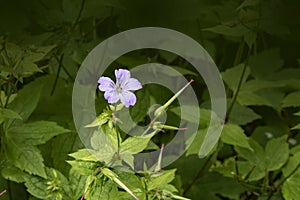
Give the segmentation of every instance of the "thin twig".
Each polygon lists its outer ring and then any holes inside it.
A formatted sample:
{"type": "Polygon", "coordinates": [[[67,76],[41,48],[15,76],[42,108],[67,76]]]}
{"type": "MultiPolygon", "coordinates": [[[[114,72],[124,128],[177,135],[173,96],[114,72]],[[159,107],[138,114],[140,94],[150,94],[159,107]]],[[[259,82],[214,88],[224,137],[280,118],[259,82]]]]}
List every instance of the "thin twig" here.
{"type": "Polygon", "coordinates": [[[59,76],[62,66],[62,65],[64,54],[61,54],[59,61],[58,71],[57,71],[55,79],[51,93],[51,97],[53,95],[56,87],[59,76]]]}

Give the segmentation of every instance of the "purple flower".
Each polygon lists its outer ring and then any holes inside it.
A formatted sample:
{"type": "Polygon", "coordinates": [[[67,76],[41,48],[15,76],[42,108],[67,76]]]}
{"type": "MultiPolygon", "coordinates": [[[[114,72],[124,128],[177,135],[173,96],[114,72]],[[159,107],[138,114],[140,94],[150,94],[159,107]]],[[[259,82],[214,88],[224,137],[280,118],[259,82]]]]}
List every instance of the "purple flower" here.
{"type": "Polygon", "coordinates": [[[142,86],[140,82],[136,79],[135,78],[131,78],[130,72],[128,70],[122,69],[118,69],[120,70],[115,70],[116,82],[115,84],[109,77],[100,77],[98,81],[99,85],[99,90],[106,93],[104,93],[104,98],[111,104],[116,103],[120,100],[122,104],[126,107],[133,106],[136,102],[136,97],[134,93],[130,91],[133,91],[138,90],[142,88],[142,86]]]}

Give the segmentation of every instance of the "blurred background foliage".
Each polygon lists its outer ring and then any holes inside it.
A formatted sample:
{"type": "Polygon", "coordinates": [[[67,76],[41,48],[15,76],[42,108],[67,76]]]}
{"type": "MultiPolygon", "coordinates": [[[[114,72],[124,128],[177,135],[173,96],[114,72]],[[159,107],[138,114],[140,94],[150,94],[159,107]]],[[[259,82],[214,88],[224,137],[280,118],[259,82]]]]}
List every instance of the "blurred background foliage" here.
{"type": "MultiPolygon", "coordinates": [[[[34,187],[35,175],[42,177],[49,172],[48,168],[54,168],[68,178],[72,187],[77,187],[76,177],[69,174],[71,166],[64,161],[71,159],[67,155],[83,147],[73,125],[71,105],[72,86],[81,63],[90,51],[102,41],[119,32],[138,27],[155,26],[173,29],[188,35],[200,43],[209,53],[222,73],[228,97],[228,109],[226,123],[220,143],[206,159],[199,159],[197,155],[202,139],[198,137],[184,156],[169,167],[178,169],[173,183],[179,190],[179,194],[194,199],[280,199],[295,200],[300,198],[300,157],[299,138],[300,120],[300,57],[299,53],[300,41],[300,2],[296,0],[180,0],[149,1],[131,0],[32,0],[28,1],[14,0],[0,0],[0,61],[1,113],[0,117],[1,129],[1,166],[0,191],[7,189],[7,193],[0,196],[0,200],[13,199],[33,199],[40,198],[34,187]],[[21,127],[17,120],[21,120],[29,122],[52,121],[58,125],[49,124],[54,132],[51,137],[30,143],[30,149],[22,149],[22,133],[8,137],[8,126],[15,128],[21,127]],[[17,146],[22,151],[29,151],[29,158],[20,157],[17,146]]],[[[137,65],[149,62],[158,62],[172,66],[188,78],[192,78],[196,80],[193,86],[199,99],[204,117],[209,108],[209,95],[204,82],[191,65],[181,58],[171,53],[153,49],[145,49],[128,53],[112,63],[112,68],[121,67],[130,69],[137,65]]],[[[146,91],[137,92],[138,98],[145,96],[144,92],[151,96],[150,101],[140,100],[131,111],[135,121],[147,122],[146,112],[152,102],[162,103],[169,98],[170,92],[156,86],[149,86],[146,91]]],[[[174,133],[153,138],[157,145],[168,142],[174,133]]],[[[169,125],[178,121],[178,114],[175,108],[170,110],[169,125]]],[[[102,111],[104,103],[100,93],[96,110],[102,111]]],[[[208,122],[200,122],[200,132],[204,130],[208,122]]],[[[113,70],[109,69],[106,73],[111,74],[113,70]]]]}

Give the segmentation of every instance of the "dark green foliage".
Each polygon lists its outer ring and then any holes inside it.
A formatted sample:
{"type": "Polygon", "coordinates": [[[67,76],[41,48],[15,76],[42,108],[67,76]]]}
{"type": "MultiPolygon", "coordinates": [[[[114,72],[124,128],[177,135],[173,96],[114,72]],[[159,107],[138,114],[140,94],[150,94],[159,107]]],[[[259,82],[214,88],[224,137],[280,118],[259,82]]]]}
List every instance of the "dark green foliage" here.
{"type": "MultiPolygon", "coordinates": [[[[281,0],[186,0],[145,1],[135,0],[40,0],[23,1],[19,0],[7,1],[1,0],[0,5],[0,193],[0,200],[47,199],[63,200],[86,199],[115,200],[128,200],[137,198],[141,200],[168,199],[224,199],[245,200],[249,199],[292,200],[300,200],[300,59],[299,55],[300,39],[300,3],[296,0],[285,1],[281,0]],[[157,149],[171,140],[176,134],[175,130],[154,131],[145,137],[129,137],[124,133],[110,127],[111,112],[100,115],[93,125],[100,126],[109,137],[103,137],[95,131],[91,145],[94,151],[88,151],[83,145],[75,129],[72,114],[72,87],[80,65],[89,52],[100,42],[122,31],[143,26],[156,26],[174,29],[190,36],[201,44],[209,53],[218,67],[225,84],[228,103],[226,121],[220,141],[206,158],[199,159],[198,154],[209,124],[211,114],[208,90],[202,78],[187,61],[172,53],[154,49],[143,49],[128,53],[115,60],[105,74],[112,77],[113,69],[122,68],[131,69],[138,65],[152,62],[156,62],[171,66],[187,78],[196,80],[192,85],[200,103],[200,125],[194,141],[184,155],[161,172],[159,158],[156,164],[137,173],[129,172],[134,163],[133,154],[157,149]],[[120,170],[114,169],[118,165],[116,157],[123,160],[129,168],[120,170]],[[110,143],[103,149],[103,142],[110,143]],[[90,152],[96,153],[96,159],[90,152]]],[[[129,109],[133,121],[144,127],[150,122],[147,111],[152,104],[164,104],[173,94],[166,88],[156,85],[148,85],[136,92],[137,104],[129,109]]],[[[167,111],[167,124],[178,126],[181,114],[176,100],[167,111]]],[[[98,115],[106,109],[106,103],[103,99],[103,94],[97,91],[95,102],[98,115]]],[[[193,107],[185,105],[185,111],[193,111],[193,107]]],[[[194,115],[188,115],[187,121],[193,121],[194,115]]]]}

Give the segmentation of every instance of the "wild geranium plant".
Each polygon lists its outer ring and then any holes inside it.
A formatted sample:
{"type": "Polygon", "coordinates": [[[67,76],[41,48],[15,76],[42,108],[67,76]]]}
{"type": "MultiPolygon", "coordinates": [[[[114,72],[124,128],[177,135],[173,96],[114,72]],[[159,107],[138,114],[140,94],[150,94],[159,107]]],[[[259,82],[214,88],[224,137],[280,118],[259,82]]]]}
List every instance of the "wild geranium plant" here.
{"type": "MultiPolygon", "coordinates": [[[[136,95],[132,92],[142,88],[141,83],[136,79],[131,77],[130,71],[123,69],[115,69],[116,82],[114,82],[108,77],[101,76],[98,81],[100,91],[104,92],[104,97],[110,105],[97,117],[96,120],[86,126],[86,128],[98,127],[91,138],[91,143],[92,149],[82,149],[69,155],[76,160],[68,161],[77,172],[87,177],[84,194],[81,199],[101,199],[102,195],[114,195],[121,199],[127,199],[129,195],[133,199],[145,200],[148,199],[177,199],[186,200],[188,199],[175,194],[179,191],[170,183],[175,177],[175,170],[161,170],[162,153],[165,145],[162,145],[161,152],[157,158],[156,164],[150,167],[144,166],[144,171],[134,172],[134,155],[144,151],[147,147],[152,137],[162,129],[182,130],[185,128],[179,128],[162,124],[158,119],[168,107],[184,90],[192,81],[185,86],[164,105],[158,108],[154,112],[154,117],[145,131],[138,136],[125,137],[117,125],[122,122],[116,118],[116,113],[125,107],[134,106],[136,102],[136,95]],[[103,191],[112,191],[108,194],[103,191]],[[121,103],[116,105],[120,101],[121,103]]],[[[111,197],[108,199],[115,199],[111,197]]]]}

